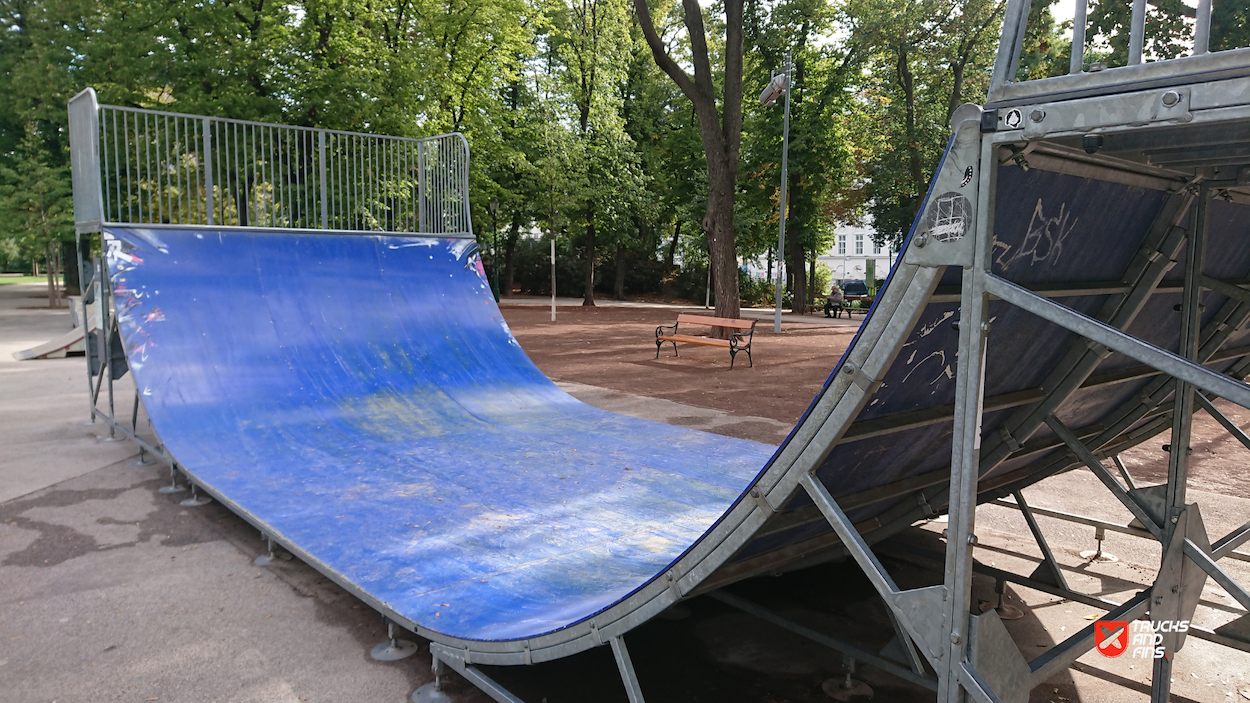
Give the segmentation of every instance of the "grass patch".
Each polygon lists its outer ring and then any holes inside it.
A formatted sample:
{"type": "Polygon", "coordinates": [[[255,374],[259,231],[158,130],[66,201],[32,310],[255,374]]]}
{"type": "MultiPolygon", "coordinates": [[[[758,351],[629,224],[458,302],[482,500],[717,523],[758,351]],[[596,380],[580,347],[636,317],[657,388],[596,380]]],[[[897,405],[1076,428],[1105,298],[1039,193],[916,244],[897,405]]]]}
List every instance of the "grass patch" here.
{"type": "Polygon", "coordinates": [[[42,283],[46,284],[47,280],[46,276],[0,276],[0,285],[32,283],[42,283]]]}

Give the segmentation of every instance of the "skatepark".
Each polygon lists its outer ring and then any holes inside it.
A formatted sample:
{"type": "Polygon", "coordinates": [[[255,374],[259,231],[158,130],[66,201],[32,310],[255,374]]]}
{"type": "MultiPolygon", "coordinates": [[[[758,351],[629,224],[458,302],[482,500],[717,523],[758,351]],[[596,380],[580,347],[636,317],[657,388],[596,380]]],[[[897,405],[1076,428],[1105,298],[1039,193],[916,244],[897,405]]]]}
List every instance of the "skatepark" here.
{"type": "MultiPolygon", "coordinates": [[[[734,368],[715,347],[662,356],[661,330],[679,311],[654,306],[565,312],[553,320],[492,296],[469,220],[468,146],[459,134],[403,139],[99,105],[90,89],[69,102],[80,269],[100,318],[81,358],[5,362],[8,444],[21,448],[7,468],[0,581],[13,584],[4,607],[15,627],[0,656],[25,697],[88,697],[101,689],[147,700],[401,698],[416,700],[889,700],[1226,700],[1249,696],[1246,494],[1250,295],[1250,169],[1238,161],[1250,104],[1245,50],[1016,84],[1013,79],[1029,5],[1011,4],[988,101],[956,110],[946,154],[895,267],[863,322],[790,319],[780,335],[756,331],[751,366],[734,368]],[[146,152],[171,146],[178,153],[198,152],[188,175],[152,169],[146,152]],[[1123,656],[1139,622],[1157,633],[1146,654],[1123,656]],[[283,162],[300,165],[286,182],[272,174],[283,162]]],[[[67,333],[63,317],[24,310],[21,285],[3,291],[5,351],[17,352],[67,333]]]]}

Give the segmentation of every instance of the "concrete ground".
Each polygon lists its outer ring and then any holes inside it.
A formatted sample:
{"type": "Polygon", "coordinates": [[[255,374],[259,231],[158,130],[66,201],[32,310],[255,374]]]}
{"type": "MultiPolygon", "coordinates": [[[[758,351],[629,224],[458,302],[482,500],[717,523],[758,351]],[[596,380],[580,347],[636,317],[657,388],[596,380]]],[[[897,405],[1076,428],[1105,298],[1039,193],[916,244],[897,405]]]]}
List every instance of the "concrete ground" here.
{"type": "MultiPolygon", "coordinates": [[[[39,286],[0,286],[0,701],[401,701],[430,678],[427,654],[391,664],[372,661],[367,650],[386,636],[377,614],[297,560],[265,569],[251,563],[265,549],[256,531],[218,504],[189,509],[157,490],[168,481],[161,466],[133,466],[137,451],[129,442],[105,442],[102,425],[84,425],[87,392],[82,358],[13,362],[10,353],[60,334],[69,325],[67,312],[37,309],[39,286]]],[[[821,683],[842,673],[841,656],[702,596],[689,602],[689,618],[654,621],[629,634],[631,653],[648,701],[825,701],[821,683]]],[[[878,649],[890,638],[880,602],[855,566],[842,563],[736,584],[732,590],[808,624],[878,649]]],[[[1159,549],[1150,542],[1111,533],[1104,548],[1120,557],[1115,564],[1085,564],[1077,553],[1093,547],[1093,529],[1042,517],[1040,522],[1075,588],[1114,600],[1125,599],[1153,577],[1159,549]]],[[[625,701],[610,653],[602,647],[557,663],[488,671],[527,701],[625,701]]],[[[1176,663],[1174,701],[1250,701],[1250,655],[1191,638],[1176,663]]],[[[1148,701],[1149,666],[1090,652],[1072,669],[1032,692],[1035,701],[1148,701]]],[[[598,407],[715,432],[749,421],[763,423],[760,431],[785,432],[784,422],[575,383],[562,383],[569,392],[598,407]]],[[[1097,611],[1025,589],[1008,587],[1008,601],[1026,613],[1007,625],[1027,658],[1089,623],[1097,611]]],[[[986,505],[978,511],[979,562],[1025,574],[1033,570],[1039,553],[1017,511],[986,505]]],[[[1025,491],[1031,504],[1122,521],[1129,517],[1087,472],[1072,472],[1025,491]]],[[[942,549],[940,522],[916,528],[880,551],[888,568],[903,587],[938,583],[942,574],[914,553],[942,549]]],[[[1213,537],[1250,519],[1250,497],[1191,489],[1213,537]]],[[[866,666],[856,675],[873,686],[878,701],[931,701],[933,695],[866,666]]],[[[1208,626],[1220,626],[1239,612],[1233,600],[1208,581],[1197,621],[1208,626]]],[[[452,675],[451,700],[477,703],[489,699],[452,675]]],[[[134,395],[127,377],[115,389],[118,412],[128,417],[134,395]]],[[[1250,583],[1250,563],[1220,562],[1243,583],[1250,583]]],[[[977,599],[990,601],[994,582],[978,577],[974,586],[977,599]]]]}

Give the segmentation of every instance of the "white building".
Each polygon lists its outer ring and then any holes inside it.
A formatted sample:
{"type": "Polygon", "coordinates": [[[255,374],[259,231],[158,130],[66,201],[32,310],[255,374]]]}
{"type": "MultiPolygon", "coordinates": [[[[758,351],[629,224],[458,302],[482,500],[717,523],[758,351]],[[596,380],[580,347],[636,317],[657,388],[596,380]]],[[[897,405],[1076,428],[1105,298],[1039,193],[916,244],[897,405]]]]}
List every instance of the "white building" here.
{"type": "Polygon", "coordinates": [[[851,279],[865,279],[869,260],[874,261],[876,279],[885,279],[898,254],[889,247],[876,244],[873,240],[874,229],[869,225],[841,225],[836,229],[837,238],[830,250],[818,257],[818,261],[829,268],[835,281],[851,279]]]}

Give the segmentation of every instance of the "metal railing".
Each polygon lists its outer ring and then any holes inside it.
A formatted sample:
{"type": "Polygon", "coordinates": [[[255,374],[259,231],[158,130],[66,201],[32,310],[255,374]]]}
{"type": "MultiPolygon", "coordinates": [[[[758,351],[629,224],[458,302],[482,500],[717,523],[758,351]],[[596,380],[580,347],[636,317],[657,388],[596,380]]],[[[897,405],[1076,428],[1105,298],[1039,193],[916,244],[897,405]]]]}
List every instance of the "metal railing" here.
{"type": "Polygon", "coordinates": [[[79,231],[94,231],[106,224],[148,224],[309,229],[473,236],[468,193],[468,146],[459,133],[419,139],[365,134],[190,115],[143,109],[97,105],[94,91],[89,88],[70,100],[70,122],[76,221],[79,231]]]}
{"type": "Polygon", "coordinates": [[[1099,62],[1086,65],[1089,0],[1068,0],[1074,3],[1072,38],[1068,75],[1034,80],[1028,83],[1052,83],[1047,88],[1030,91],[1012,90],[1022,85],[1015,82],[1026,36],[1031,0],[1008,0],[999,47],[992,76],[988,103],[1009,100],[1019,94],[1023,97],[1044,94],[1072,97],[1113,92],[1116,85],[1183,83],[1186,79],[1201,76],[1208,78],[1250,74],[1250,48],[1239,48],[1210,52],[1213,0],[1198,0],[1197,8],[1183,7],[1187,22],[1192,21],[1192,40],[1189,56],[1146,61],[1146,15],[1153,0],[1131,0],[1131,15],[1126,59],[1121,55],[1124,66],[1109,68],[1099,62]],[[1078,75],[1084,80],[1074,80],[1078,75]]]}

